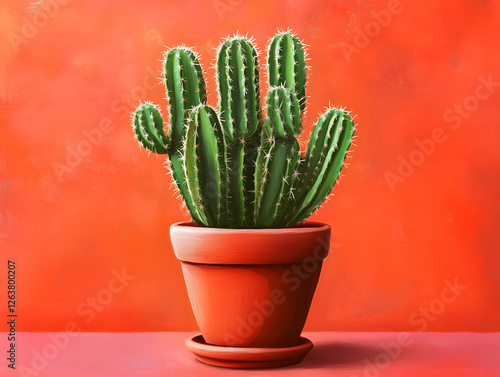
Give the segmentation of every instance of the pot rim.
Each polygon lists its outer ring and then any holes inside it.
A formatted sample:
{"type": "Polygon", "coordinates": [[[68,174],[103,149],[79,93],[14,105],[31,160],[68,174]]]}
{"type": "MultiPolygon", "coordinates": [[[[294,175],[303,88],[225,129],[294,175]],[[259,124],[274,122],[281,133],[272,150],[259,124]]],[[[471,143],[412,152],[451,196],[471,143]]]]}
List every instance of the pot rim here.
{"type": "Polygon", "coordinates": [[[178,259],[183,262],[224,265],[231,264],[271,264],[304,263],[307,259],[322,260],[327,256],[330,244],[330,237],[331,229],[330,225],[318,222],[305,222],[298,226],[287,228],[256,228],[238,229],[205,227],[199,226],[192,222],[181,222],[171,225],[170,230],[171,238],[175,253],[178,259]]]}
{"type": "Polygon", "coordinates": [[[308,221],[302,222],[292,227],[274,228],[222,228],[201,226],[191,221],[184,221],[180,222],[177,222],[171,225],[171,227],[182,227],[194,232],[203,232],[215,234],[240,233],[244,233],[255,232],[253,233],[279,234],[286,231],[294,230],[294,233],[307,233],[316,231],[320,228],[325,229],[330,228],[330,225],[322,222],[308,221]]]}

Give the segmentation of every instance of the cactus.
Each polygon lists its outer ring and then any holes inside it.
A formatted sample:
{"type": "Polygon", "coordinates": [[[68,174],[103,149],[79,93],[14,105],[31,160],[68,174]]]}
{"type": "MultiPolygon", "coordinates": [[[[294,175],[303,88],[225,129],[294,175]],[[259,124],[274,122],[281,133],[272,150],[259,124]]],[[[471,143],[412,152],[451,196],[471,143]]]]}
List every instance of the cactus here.
{"type": "Polygon", "coordinates": [[[140,105],[134,113],[133,126],[136,137],[143,147],[154,153],[167,154],[175,182],[193,220],[201,226],[239,228],[291,227],[308,218],[321,204],[329,194],[338,178],[351,143],[355,127],[349,112],[329,107],[320,117],[313,130],[302,159],[297,138],[301,132],[306,103],[306,60],[302,43],[297,36],[288,31],[273,36],[268,49],[267,64],[269,87],[266,97],[265,119],[262,113],[260,99],[258,53],[251,39],[238,35],[225,39],[218,48],[216,66],[219,106],[217,110],[207,105],[204,77],[197,55],[190,48],[180,47],[168,51],[165,56],[164,74],[169,104],[170,124],[168,135],[164,130],[163,121],[158,107],[148,102],[140,105]]]}

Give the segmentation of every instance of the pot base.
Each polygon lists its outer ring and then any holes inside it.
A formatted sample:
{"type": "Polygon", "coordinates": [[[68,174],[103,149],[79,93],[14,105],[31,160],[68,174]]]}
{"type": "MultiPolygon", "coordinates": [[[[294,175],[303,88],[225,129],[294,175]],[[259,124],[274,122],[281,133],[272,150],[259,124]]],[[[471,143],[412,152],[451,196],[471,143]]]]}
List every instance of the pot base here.
{"type": "Polygon", "coordinates": [[[308,354],[313,347],[313,343],[308,339],[301,337],[297,345],[289,347],[275,348],[257,348],[235,347],[219,346],[207,344],[202,335],[198,335],[186,341],[187,348],[192,351],[196,358],[203,363],[219,367],[249,369],[280,367],[296,364],[302,361],[304,357],[308,354]]]}

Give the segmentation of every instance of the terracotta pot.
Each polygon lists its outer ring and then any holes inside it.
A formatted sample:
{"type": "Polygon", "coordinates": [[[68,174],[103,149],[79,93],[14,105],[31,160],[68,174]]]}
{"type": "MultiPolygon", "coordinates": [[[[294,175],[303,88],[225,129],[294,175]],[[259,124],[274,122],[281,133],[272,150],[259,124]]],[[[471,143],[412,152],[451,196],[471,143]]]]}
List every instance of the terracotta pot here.
{"type": "Polygon", "coordinates": [[[258,348],[263,347],[295,347],[301,342],[301,334],[319,277],[323,259],[327,256],[330,243],[330,225],[310,222],[293,228],[271,229],[228,229],[199,227],[191,223],[178,223],[171,226],[171,238],[175,253],[181,264],[192,308],[204,339],[208,345],[258,348]]]}

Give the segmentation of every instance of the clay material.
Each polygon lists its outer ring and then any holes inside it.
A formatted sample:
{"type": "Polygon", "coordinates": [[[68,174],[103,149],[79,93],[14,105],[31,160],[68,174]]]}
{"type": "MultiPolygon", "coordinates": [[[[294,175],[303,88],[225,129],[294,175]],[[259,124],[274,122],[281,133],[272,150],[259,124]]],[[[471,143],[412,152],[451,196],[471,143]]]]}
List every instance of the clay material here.
{"type": "Polygon", "coordinates": [[[320,274],[322,263],[328,252],[330,241],[330,225],[309,222],[295,228],[272,229],[227,229],[199,227],[191,223],[178,223],[171,226],[171,237],[176,255],[181,262],[188,293],[197,322],[207,344],[221,347],[272,348],[296,347],[300,342],[300,337],[320,274]]]}
{"type": "Polygon", "coordinates": [[[186,341],[187,348],[192,351],[196,358],[203,363],[221,367],[251,369],[278,367],[292,365],[301,362],[313,347],[312,342],[305,338],[299,338],[299,343],[295,346],[278,348],[258,348],[236,347],[225,347],[210,345],[205,342],[202,335],[198,335],[186,341]]]}

